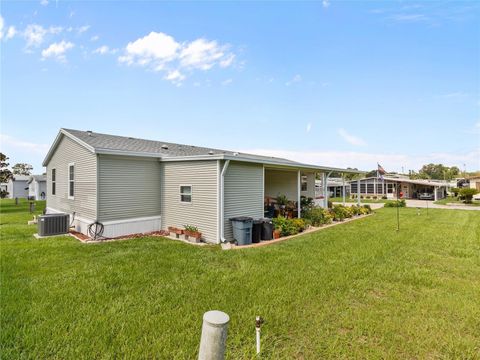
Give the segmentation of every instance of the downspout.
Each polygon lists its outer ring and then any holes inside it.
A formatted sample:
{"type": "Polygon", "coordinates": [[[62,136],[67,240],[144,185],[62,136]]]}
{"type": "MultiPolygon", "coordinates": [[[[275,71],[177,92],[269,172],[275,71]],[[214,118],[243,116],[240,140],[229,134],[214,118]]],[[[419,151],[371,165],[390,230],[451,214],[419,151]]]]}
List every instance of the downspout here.
{"type": "Polygon", "coordinates": [[[230,160],[226,160],[226,161],[222,169],[220,176],[220,222],[221,220],[220,227],[220,239],[222,243],[226,242],[226,240],[224,236],[224,178],[225,174],[230,162],[230,160]]]}

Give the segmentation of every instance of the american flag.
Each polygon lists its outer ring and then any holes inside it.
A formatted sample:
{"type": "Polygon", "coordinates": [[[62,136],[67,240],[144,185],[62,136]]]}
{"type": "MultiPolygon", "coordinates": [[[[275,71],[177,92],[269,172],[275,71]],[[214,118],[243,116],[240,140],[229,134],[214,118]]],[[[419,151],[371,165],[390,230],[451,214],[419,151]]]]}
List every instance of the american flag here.
{"type": "Polygon", "coordinates": [[[383,178],[383,175],[387,174],[386,173],[385,169],[379,164],[377,162],[377,175],[378,175],[377,177],[383,178]]]}

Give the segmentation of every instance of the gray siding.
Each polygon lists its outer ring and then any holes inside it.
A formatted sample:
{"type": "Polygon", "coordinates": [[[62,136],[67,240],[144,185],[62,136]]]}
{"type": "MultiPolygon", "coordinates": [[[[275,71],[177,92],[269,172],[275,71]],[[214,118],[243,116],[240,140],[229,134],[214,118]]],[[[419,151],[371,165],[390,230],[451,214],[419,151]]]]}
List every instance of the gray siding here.
{"type": "Polygon", "coordinates": [[[237,162],[231,162],[225,174],[224,185],[224,236],[227,241],[233,241],[232,227],[229,218],[237,216],[249,216],[255,218],[260,218],[264,216],[264,209],[263,188],[264,184],[263,173],[263,165],[237,162]]]}
{"type": "Polygon", "coordinates": [[[161,213],[161,198],[160,194],[161,178],[161,169],[158,159],[102,155],[98,155],[98,167],[99,177],[98,181],[99,191],[99,196],[98,217],[99,221],[106,221],[153,216],[159,216],[161,213]]]}
{"type": "Polygon", "coordinates": [[[218,162],[215,160],[207,161],[190,161],[168,162],[161,163],[162,173],[163,173],[161,190],[162,208],[162,228],[166,229],[169,226],[182,227],[187,224],[197,226],[202,234],[203,239],[208,242],[214,243],[218,243],[218,182],[219,178],[218,169],[218,162]],[[180,185],[192,185],[192,202],[188,204],[180,203],[180,185]]]}
{"type": "Polygon", "coordinates": [[[59,143],[57,148],[50,160],[47,166],[47,207],[64,212],[69,213],[75,212],[77,216],[92,220],[96,219],[96,183],[97,163],[96,156],[88,150],[74,141],[64,135],[59,143]],[[68,163],[75,163],[75,172],[74,199],[68,199],[68,163]],[[51,169],[56,168],[56,194],[52,196],[51,189],[51,169]]]}

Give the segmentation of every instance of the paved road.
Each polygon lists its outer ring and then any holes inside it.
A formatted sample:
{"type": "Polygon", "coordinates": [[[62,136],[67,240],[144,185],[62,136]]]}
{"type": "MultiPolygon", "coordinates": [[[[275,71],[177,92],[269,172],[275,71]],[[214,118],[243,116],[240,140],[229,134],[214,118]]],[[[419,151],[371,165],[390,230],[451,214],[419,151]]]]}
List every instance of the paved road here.
{"type": "MultiPolygon", "coordinates": [[[[447,209],[472,210],[480,211],[480,206],[445,205],[434,204],[434,201],[420,200],[406,200],[407,207],[422,208],[426,208],[428,202],[428,208],[447,209]]],[[[382,203],[368,203],[371,207],[373,209],[377,209],[382,207],[385,205],[382,203]]],[[[346,205],[351,205],[355,203],[348,203],[347,201],[346,205]]],[[[340,202],[336,202],[333,204],[343,204],[340,202]]],[[[367,203],[362,203],[362,205],[367,204],[367,203]]]]}
{"type": "Polygon", "coordinates": [[[471,210],[475,210],[480,211],[480,206],[457,205],[442,205],[436,204],[435,205],[433,201],[421,200],[406,200],[407,206],[408,207],[415,207],[426,208],[428,203],[428,208],[449,209],[471,210]]]}

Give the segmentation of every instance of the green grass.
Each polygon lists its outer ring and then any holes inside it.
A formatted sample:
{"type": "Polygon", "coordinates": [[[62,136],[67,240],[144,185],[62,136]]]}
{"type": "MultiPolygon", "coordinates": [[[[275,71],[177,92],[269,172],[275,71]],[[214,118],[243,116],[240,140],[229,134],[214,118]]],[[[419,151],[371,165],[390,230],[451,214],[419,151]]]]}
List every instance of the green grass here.
{"type": "Polygon", "coordinates": [[[480,201],[478,200],[473,200],[471,204],[466,204],[461,200],[458,199],[458,197],[455,197],[449,196],[445,198],[440,200],[435,201],[434,204],[446,205],[451,204],[459,205],[474,206],[480,206],[480,201]]]}
{"type": "MultiPolygon", "coordinates": [[[[361,203],[384,203],[390,201],[387,199],[380,199],[382,198],[374,199],[367,199],[364,197],[365,198],[361,199],[361,203]]],[[[329,198],[330,201],[335,202],[343,202],[343,197],[332,197],[334,198],[329,198]]],[[[357,203],[357,199],[351,199],[350,197],[346,197],[346,202],[349,203],[357,203]]],[[[378,196],[381,197],[381,196],[382,195],[378,196]]]]}
{"type": "Polygon", "coordinates": [[[417,217],[415,209],[400,209],[401,229],[396,233],[396,209],[380,209],[375,215],[270,246],[236,251],[222,251],[217,246],[198,247],[161,238],[146,238],[98,244],[83,244],[68,236],[39,240],[32,238],[36,226],[27,226],[26,202],[17,207],[8,201],[1,201],[1,246],[1,321],[0,342],[2,359],[47,359],[138,358],[193,359],[197,354],[203,312],[217,308],[228,313],[231,318],[227,343],[227,359],[255,359],[254,321],[257,314],[267,319],[262,331],[263,359],[357,358],[362,359],[397,358],[401,359],[460,358],[467,359],[480,358],[480,211],[432,210],[417,217]]]}

